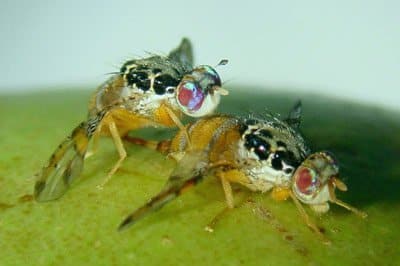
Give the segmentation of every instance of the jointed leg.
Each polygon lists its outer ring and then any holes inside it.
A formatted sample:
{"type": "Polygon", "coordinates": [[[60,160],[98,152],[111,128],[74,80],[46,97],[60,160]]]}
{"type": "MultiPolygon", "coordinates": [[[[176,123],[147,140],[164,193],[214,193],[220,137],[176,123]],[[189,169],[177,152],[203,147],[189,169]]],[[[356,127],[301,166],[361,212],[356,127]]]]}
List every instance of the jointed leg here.
{"type": "Polygon", "coordinates": [[[179,129],[184,131],[188,144],[189,147],[192,147],[189,135],[185,127],[180,120],[170,108],[166,108],[167,112],[171,119],[172,119],[179,129]]]}
{"type": "Polygon", "coordinates": [[[362,218],[366,218],[368,216],[367,213],[364,212],[359,210],[344,202],[336,198],[336,196],[334,192],[334,188],[331,184],[329,187],[330,199],[331,202],[336,204],[350,211],[351,211],[362,218]]]}
{"type": "Polygon", "coordinates": [[[318,228],[310,219],[308,215],[301,204],[296,197],[291,191],[290,194],[290,195],[293,200],[303,219],[307,225],[308,226],[320,237],[325,244],[330,244],[331,242],[322,234],[318,228]]]}
{"type": "Polygon", "coordinates": [[[223,173],[223,171],[219,176],[221,180],[222,185],[224,192],[226,200],[226,201],[228,208],[233,209],[234,207],[234,201],[233,197],[232,190],[230,183],[225,177],[223,173]]]}
{"type": "MultiPolygon", "coordinates": [[[[232,190],[230,182],[237,182],[242,181],[246,177],[241,172],[235,169],[230,169],[232,170],[223,171],[225,170],[219,170],[216,172],[216,176],[220,178],[226,199],[227,207],[217,214],[205,228],[205,230],[209,232],[213,232],[214,228],[221,218],[234,208],[234,200],[232,192],[232,190]]],[[[226,162],[223,161],[214,163],[216,165],[225,165],[228,163],[226,162]]]]}
{"type": "Polygon", "coordinates": [[[221,219],[224,215],[225,215],[232,209],[228,207],[225,207],[222,211],[217,214],[205,227],[204,230],[210,233],[213,233],[216,225],[221,219]]]}
{"type": "Polygon", "coordinates": [[[118,161],[117,161],[112,169],[107,175],[107,176],[100,186],[97,187],[101,189],[102,189],[106,183],[110,180],[112,176],[118,169],[121,165],[127,154],[124,147],[122,143],[122,141],[114,121],[113,121],[109,123],[109,129],[120,157],[118,161]]]}

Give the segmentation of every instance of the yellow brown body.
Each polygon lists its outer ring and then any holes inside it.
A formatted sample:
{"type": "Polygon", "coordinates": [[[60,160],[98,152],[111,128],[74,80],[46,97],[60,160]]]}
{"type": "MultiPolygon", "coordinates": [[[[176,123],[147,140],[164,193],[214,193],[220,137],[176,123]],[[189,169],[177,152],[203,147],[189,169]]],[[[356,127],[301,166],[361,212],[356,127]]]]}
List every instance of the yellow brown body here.
{"type": "Polygon", "coordinates": [[[38,175],[34,193],[37,200],[42,201],[54,200],[62,196],[68,188],[72,180],[79,176],[83,168],[84,159],[96,151],[99,135],[112,136],[119,158],[100,187],[104,185],[118,169],[127,155],[121,138],[127,135],[129,131],[149,127],[171,127],[176,126],[183,128],[180,118],[184,114],[197,117],[211,113],[219,103],[220,92],[218,93],[221,83],[218,73],[211,66],[200,66],[193,68],[191,44],[187,39],[183,39],[179,47],[170,52],[168,56],[161,56],[153,55],[147,58],[130,60],[125,63],[118,72],[112,75],[108,80],[98,87],[89,102],[89,110],[87,120],[81,123],[54,152],[48,163],[38,175]],[[88,153],[88,144],[93,141],[92,150],[88,153]]]}

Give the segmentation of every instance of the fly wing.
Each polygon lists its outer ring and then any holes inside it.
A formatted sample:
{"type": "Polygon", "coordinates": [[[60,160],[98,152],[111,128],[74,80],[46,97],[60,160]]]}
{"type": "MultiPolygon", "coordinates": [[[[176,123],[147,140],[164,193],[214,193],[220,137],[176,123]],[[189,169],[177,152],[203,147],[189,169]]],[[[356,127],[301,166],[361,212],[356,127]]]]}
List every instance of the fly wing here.
{"type": "Polygon", "coordinates": [[[132,225],[142,218],[154,211],[158,210],[166,204],[176,198],[189,188],[195,185],[202,180],[204,175],[208,171],[206,152],[187,152],[179,162],[177,166],[173,171],[163,188],[159,193],[148,201],[149,202],[137,209],[131,214],[125,218],[118,228],[120,230],[124,229],[132,225]]]}
{"type": "Polygon", "coordinates": [[[39,174],[34,189],[34,195],[36,200],[40,202],[54,200],[60,198],[67,190],[74,179],[79,176],[82,170],[84,157],[86,153],[89,139],[86,134],[86,123],[82,123],[76,128],[75,128],[71,135],[61,143],[51,157],[47,166],[45,166],[39,174]]]}
{"type": "Polygon", "coordinates": [[[284,121],[293,128],[296,129],[297,129],[300,127],[302,111],[302,104],[300,100],[298,100],[294,105],[290,111],[288,116],[284,121]]]}
{"type": "Polygon", "coordinates": [[[37,176],[38,177],[34,188],[34,196],[36,200],[40,202],[54,200],[59,198],[66,192],[70,185],[82,172],[84,159],[88,146],[90,140],[108,110],[110,110],[114,106],[110,106],[92,116],[85,122],[83,122],[74,129],[71,134],[58,147],[51,157],[48,163],[37,176]]]}
{"type": "Polygon", "coordinates": [[[175,49],[170,52],[168,56],[171,59],[182,64],[186,69],[192,69],[193,67],[193,55],[192,46],[190,40],[186,38],[183,38],[179,46],[175,49]]]}

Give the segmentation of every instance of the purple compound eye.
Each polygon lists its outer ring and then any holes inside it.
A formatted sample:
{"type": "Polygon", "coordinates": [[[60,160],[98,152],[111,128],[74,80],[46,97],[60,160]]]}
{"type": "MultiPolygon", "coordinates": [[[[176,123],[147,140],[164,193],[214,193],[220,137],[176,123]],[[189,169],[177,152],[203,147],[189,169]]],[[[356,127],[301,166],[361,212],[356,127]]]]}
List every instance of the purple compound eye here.
{"type": "Polygon", "coordinates": [[[192,81],[183,81],[178,85],[177,92],[177,97],[179,104],[183,107],[189,112],[194,112],[200,109],[203,103],[205,96],[203,92],[198,84],[192,81]]]}
{"type": "Polygon", "coordinates": [[[201,117],[212,113],[219,104],[221,92],[222,91],[220,78],[215,70],[209,66],[199,66],[186,74],[178,85],[176,92],[176,101],[184,113],[193,117],[201,117]]]}

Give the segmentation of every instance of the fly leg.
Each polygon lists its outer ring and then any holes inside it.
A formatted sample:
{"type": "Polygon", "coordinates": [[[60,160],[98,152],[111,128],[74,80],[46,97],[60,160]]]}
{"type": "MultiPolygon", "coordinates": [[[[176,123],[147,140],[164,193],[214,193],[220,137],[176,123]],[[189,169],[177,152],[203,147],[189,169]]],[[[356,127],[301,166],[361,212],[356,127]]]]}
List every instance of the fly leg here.
{"type": "Polygon", "coordinates": [[[293,200],[296,206],[300,213],[300,214],[304,221],[307,225],[309,227],[319,236],[324,244],[330,245],[331,243],[321,232],[314,222],[312,222],[305,210],[301,204],[293,193],[294,192],[290,192],[290,196],[293,200]]]}
{"type": "Polygon", "coordinates": [[[180,120],[170,108],[166,107],[166,110],[168,114],[173,121],[177,126],[179,129],[179,130],[183,131],[186,137],[189,148],[189,150],[192,146],[191,142],[190,137],[185,126],[184,126],[180,120]]]}
{"type": "Polygon", "coordinates": [[[340,179],[335,179],[334,178],[333,183],[329,184],[329,188],[330,200],[331,202],[336,204],[354,213],[360,217],[362,218],[366,218],[368,216],[367,213],[364,212],[359,210],[352,206],[336,198],[335,192],[334,191],[335,187],[339,187],[337,188],[343,191],[346,191],[347,189],[346,185],[339,180],[340,179]]]}
{"type": "Polygon", "coordinates": [[[108,125],[109,129],[120,158],[119,159],[115,164],[111,170],[107,175],[105,179],[98,187],[99,189],[103,189],[104,185],[110,180],[113,175],[119,168],[126,157],[127,155],[126,151],[123,145],[122,141],[115,123],[112,119],[111,121],[108,125]]]}
{"type": "MultiPolygon", "coordinates": [[[[246,182],[247,178],[243,173],[236,169],[232,169],[228,170],[217,170],[216,175],[221,181],[222,187],[224,192],[227,205],[224,209],[215,216],[207,225],[204,229],[208,232],[213,232],[216,225],[222,218],[224,216],[231,210],[235,207],[231,184],[229,183],[233,182],[237,183],[246,182]]],[[[221,162],[220,165],[225,163],[221,162]]]]}

